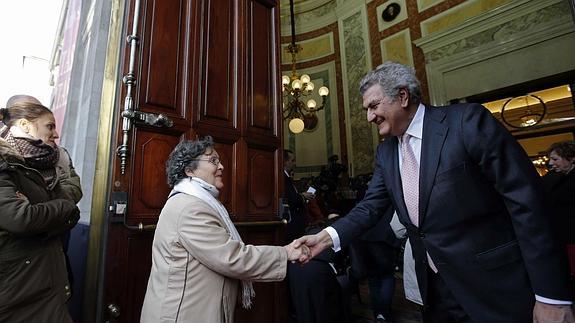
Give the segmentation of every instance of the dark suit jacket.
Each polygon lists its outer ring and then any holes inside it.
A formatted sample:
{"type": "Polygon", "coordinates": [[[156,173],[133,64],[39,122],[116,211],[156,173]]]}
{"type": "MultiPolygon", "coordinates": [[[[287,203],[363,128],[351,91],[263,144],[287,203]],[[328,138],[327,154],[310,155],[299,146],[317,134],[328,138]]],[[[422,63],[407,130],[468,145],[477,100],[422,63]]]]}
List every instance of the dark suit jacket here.
{"type": "Polygon", "coordinates": [[[555,233],[560,242],[566,244],[571,244],[575,243],[575,170],[572,170],[570,173],[565,175],[551,171],[542,178],[549,203],[549,215],[552,220],[555,233]]]}
{"type": "Polygon", "coordinates": [[[443,108],[425,107],[420,169],[419,227],[414,226],[409,219],[404,201],[398,162],[397,137],[391,138],[381,143],[377,150],[375,172],[365,198],[345,217],[333,225],[339,235],[342,245],[346,245],[379,220],[386,209],[395,207],[401,221],[406,227],[413,248],[419,285],[425,300],[427,260],[424,252],[428,251],[447,286],[472,320],[478,322],[531,322],[534,293],[544,297],[561,300],[568,300],[567,276],[562,257],[552,237],[542,198],[541,182],[532,164],[518,143],[486,109],[477,104],[459,104],[443,108]]]}
{"type": "Polygon", "coordinates": [[[286,242],[290,243],[291,241],[304,235],[306,222],[305,219],[305,203],[303,198],[297,191],[293,183],[292,179],[283,172],[284,179],[284,187],[283,196],[288,202],[291,218],[286,227],[286,242]]]}

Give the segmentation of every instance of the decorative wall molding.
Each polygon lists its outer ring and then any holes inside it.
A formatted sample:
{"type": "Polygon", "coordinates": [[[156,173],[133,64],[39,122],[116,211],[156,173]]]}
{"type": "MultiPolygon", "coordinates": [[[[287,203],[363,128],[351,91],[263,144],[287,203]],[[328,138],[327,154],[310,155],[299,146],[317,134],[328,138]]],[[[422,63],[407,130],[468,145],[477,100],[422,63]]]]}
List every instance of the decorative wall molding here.
{"type": "Polygon", "coordinates": [[[426,60],[426,67],[431,103],[437,105],[446,103],[450,100],[482,93],[575,69],[575,62],[572,58],[572,54],[575,50],[575,28],[567,2],[560,0],[546,0],[534,1],[524,0],[513,2],[475,17],[453,28],[418,39],[414,43],[423,50],[426,60]]]}

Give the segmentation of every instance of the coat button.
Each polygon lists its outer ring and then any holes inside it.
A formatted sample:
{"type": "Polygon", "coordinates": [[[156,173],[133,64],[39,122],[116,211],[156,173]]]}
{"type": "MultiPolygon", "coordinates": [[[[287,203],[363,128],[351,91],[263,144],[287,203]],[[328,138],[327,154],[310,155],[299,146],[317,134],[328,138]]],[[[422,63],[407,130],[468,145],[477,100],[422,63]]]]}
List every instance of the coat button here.
{"type": "Polygon", "coordinates": [[[419,233],[420,238],[424,239],[425,238],[425,234],[422,232],[419,233]]]}
{"type": "Polygon", "coordinates": [[[27,263],[27,265],[31,263],[31,261],[30,260],[26,260],[25,263],[26,265],[27,263]]]}
{"type": "Polygon", "coordinates": [[[66,292],[67,291],[71,288],[67,285],[65,287],[66,292]]]}

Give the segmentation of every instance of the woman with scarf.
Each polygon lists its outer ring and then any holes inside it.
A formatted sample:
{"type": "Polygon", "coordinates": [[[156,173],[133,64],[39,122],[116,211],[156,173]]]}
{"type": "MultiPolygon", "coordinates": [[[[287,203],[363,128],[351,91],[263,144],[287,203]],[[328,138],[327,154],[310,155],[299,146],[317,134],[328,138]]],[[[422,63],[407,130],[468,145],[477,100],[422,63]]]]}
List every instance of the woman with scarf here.
{"type": "Polygon", "coordinates": [[[0,129],[0,208],[2,212],[0,219],[0,322],[71,322],[66,306],[66,302],[71,294],[61,236],[77,223],[80,214],[75,202],[80,194],[68,185],[70,174],[61,175],[59,168],[69,166],[65,162],[62,166],[60,151],[53,141],[58,138],[52,112],[41,104],[20,101],[11,104],[5,109],[0,109],[0,118],[4,124],[0,129]]]}
{"type": "Polygon", "coordinates": [[[252,281],[278,281],[284,279],[288,260],[294,261],[309,250],[296,249],[291,246],[256,246],[244,244],[224,207],[217,199],[219,191],[223,186],[223,168],[211,136],[198,140],[181,142],[169,156],[166,169],[169,184],[173,189],[159,217],[152,247],[152,266],[141,316],[141,322],[198,322],[209,323],[232,322],[238,293],[244,308],[250,308],[254,295],[252,281]]]}

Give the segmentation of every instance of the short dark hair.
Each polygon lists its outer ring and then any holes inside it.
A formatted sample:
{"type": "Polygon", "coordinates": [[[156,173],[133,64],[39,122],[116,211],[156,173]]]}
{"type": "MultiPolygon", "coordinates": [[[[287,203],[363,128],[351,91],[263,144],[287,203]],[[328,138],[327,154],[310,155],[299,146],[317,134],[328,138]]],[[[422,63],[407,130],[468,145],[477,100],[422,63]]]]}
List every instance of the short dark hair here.
{"type": "Polygon", "coordinates": [[[561,157],[564,158],[568,159],[575,158],[575,142],[573,141],[563,141],[561,142],[557,142],[551,145],[547,152],[548,156],[551,152],[554,152],[561,157]]]}
{"type": "Polygon", "coordinates": [[[206,136],[201,139],[193,140],[186,140],[179,143],[170,154],[166,164],[166,168],[167,182],[170,187],[172,187],[182,179],[187,178],[186,170],[195,170],[198,166],[197,158],[203,154],[209,149],[214,149],[214,143],[211,136],[206,136]]]}
{"type": "Polygon", "coordinates": [[[54,114],[51,110],[43,105],[31,102],[18,102],[0,110],[0,119],[6,126],[10,127],[14,125],[16,121],[21,119],[25,119],[32,122],[46,114],[54,114]]]}
{"type": "Polygon", "coordinates": [[[292,155],[294,154],[293,151],[286,149],[284,149],[283,154],[283,160],[284,162],[288,161],[289,157],[290,159],[290,154],[292,155]]]}

